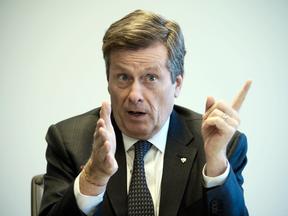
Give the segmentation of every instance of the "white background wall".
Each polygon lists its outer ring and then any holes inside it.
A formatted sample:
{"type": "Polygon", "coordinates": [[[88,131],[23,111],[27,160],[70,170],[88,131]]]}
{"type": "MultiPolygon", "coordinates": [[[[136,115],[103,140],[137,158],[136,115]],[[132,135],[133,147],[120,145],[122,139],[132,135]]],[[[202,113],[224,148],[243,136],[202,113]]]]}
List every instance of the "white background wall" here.
{"type": "Polygon", "coordinates": [[[102,1],[92,0],[80,1],[70,0],[30,1],[0,0],[0,126],[1,132],[0,141],[1,149],[0,154],[1,192],[0,215],[30,215],[30,181],[33,176],[45,172],[46,166],[45,155],[46,143],[44,139],[48,126],[64,119],[87,111],[101,105],[102,100],[109,99],[101,50],[102,38],[110,24],[136,9],[145,9],[162,15],[179,23],[182,27],[188,52],[185,61],[186,72],[182,92],[176,103],[202,113],[204,110],[206,97],[210,94],[231,103],[248,78],[252,78],[254,82],[241,112],[242,120],[240,130],[247,135],[249,147],[248,157],[249,161],[243,174],[245,179],[244,188],[247,207],[252,216],[274,216],[288,215],[286,194],[288,190],[287,179],[287,116],[288,28],[288,2],[284,0],[201,1],[191,0],[148,0],[102,1]]]}

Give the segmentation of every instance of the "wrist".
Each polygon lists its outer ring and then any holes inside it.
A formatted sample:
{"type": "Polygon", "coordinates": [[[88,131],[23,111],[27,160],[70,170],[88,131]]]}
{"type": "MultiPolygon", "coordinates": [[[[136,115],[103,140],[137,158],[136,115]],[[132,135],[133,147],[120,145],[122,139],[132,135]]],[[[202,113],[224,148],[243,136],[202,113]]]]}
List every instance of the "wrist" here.
{"type": "Polygon", "coordinates": [[[90,159],[85,166],[82,171],[82,174],[86,181],[90,184],[96,186],[102,187],[106,185],[108,183],[109,177],[102,175],[101,175],[97,169],[98,168],[93,167],[91,159],[90,159]]]}
{"type": "Polygon", "coordinates": [[[207,163],[204,171],[207,176],[212,177],[216,177],[223,174],[225,171],[227,167],[227,160],[226,155],[225,157],[217,158],[207,158],[207,163]]]}
{"type": "Polygon", "coordinates": [[[85,166],[82,171],[82,172],[84,175],[86,181],[91,184],[95,186],[102,187],[106,186],[107,185],[107,181],[105,184],[99,184],[94,182],[90,179],[88,177],[85,170],[85,166]]]}
{"type": "Polygon", "coordinates": [[[79,189],[81,194],[87,196],[97,196],[105,191],[106,187],[106,185],[102,187],[96,186],[88,182],[85,178],[83,171],[82,171],[79,176],[79,189]]]}

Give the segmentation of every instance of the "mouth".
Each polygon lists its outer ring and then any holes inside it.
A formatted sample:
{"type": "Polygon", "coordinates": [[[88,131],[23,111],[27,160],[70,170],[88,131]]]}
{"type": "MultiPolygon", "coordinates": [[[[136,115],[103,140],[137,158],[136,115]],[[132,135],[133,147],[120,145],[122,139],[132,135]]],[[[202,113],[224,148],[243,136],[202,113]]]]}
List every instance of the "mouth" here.
{"type": "Polygon", "coordinates": [[[139,116],[144,114],[146,113],[140,112],[128,111],[128,113],[134,116],[139,116]]]}

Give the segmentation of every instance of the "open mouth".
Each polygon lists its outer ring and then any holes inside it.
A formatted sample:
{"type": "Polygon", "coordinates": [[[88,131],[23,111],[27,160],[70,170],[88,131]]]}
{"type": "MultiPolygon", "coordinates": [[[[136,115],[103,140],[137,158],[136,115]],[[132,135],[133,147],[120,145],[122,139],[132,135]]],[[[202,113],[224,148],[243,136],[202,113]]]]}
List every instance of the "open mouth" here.
{"type": "Polygon", "coordinates": [[[129,111],[128,113],[135,116],[139,116],[146,113],[141,112],[137,112],[129,111]]]}

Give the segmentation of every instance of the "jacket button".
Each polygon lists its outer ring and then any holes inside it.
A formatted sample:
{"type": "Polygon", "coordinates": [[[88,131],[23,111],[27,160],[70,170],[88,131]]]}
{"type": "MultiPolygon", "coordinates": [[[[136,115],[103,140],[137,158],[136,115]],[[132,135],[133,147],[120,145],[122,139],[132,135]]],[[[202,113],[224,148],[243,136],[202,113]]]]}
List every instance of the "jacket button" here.
{"type": "Polygon", "coordinates": [[[218,201],[217,200],[213,200],[211,203],[211,210],[213,214],[214,215],[218,215],[218,201]]]}
{"type": "Polygon", "coordinates": [[[216,200],[214,200],[211,202],[212,206],[217,206],[218,205],[218,201],[216,200]]]}

